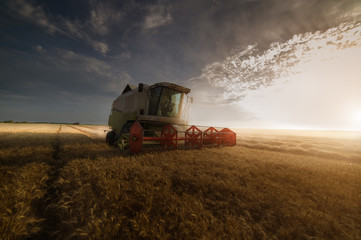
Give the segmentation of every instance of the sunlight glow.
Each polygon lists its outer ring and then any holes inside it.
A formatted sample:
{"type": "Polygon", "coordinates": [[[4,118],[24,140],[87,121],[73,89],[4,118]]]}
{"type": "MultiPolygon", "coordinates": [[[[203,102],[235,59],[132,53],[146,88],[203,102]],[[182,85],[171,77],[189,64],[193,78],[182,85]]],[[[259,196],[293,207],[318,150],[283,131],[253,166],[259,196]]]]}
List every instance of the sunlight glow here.
{"type": "Polygon", "coordinates": [[[352,118],[355,123],[360,124],[361,124],[361,111],[356,111],[353,113],[353,117],[352,118]]]}
{"type": "MultiPolygon", "coordinates": [[[[361,69],[358,65],[361,61],[361,23],[344,23],[323,32],[319,31],[295,35],[289,41],[272,43],[270,48],[263,51],[259,50],[256,45],[251,45],[247,48],[232,55],[221,61],[206,65],[200,77],[192,79],[192,91],[198,101],[212,104],[212,114],[222,116],[223,121],[234,119],[234,124],[240,127],[258,128],[315,129],[338,129],[361,130],[361,112],[355,114],[351,112],[361,106],[361,96],[358,91],[361,87],[361,69]],[[218,110],[215,110],[214,103],[218,104],[218,110]],[[226,117],[226,112],[233,113],[226,117]],[[204,91],[205,87],[210,90],[204,91]]],[[[203,111],[193,111],[195,117],[204,118],[203,111]]],[[[208,116],[212,121],[216,121],[215,117],[208,116]]],[[[229,121],[227,126],[232,125],[229,121]]]]}
{"type": "Polygon", "coordinates": [[[225,103],[239,101],[243,99],[246,93],[253,90],[271,86],[277,83],[279,79],[286,78],[290,78],[303,71],[298,68],[305,64],[331,60],[338,57],[343,50],[349,49],[353,49],[361,47],[361,23],[343,23],[338,26],[323,32],[318,31],[313,33],[309,32],[302,34],[295,35],[287,41],[283,42],[273,42],[268,50],[261,51],[254,45],[250,45],[244,50],[231,55],[224,60],[207,65],[202,71],[202,75],[195,80],[205,79],[211,86],[225,90],[216,97],[212,96],[213,100],[225,103]]]}
{"type": "Polygon", "coordinates": [[[258,91],[250,92],[246,98],[238,105],[242,108],[252,113],[259,119],[254,125],[269,128],[296,129],[326,129],[361,130],[361,95],[358,93],[361,88],[361,84],[360,80],[361,72],[359,65],[361,61],[361,47],[352,47],[354,48],[339,49],[327,51],[320,50],[314,51],[312,55],[308,56],[308,61],[300,63],[296,68],[298,73],[290,77],[283,81],[277,81],[273,86],[260,88],[258,91]]]}

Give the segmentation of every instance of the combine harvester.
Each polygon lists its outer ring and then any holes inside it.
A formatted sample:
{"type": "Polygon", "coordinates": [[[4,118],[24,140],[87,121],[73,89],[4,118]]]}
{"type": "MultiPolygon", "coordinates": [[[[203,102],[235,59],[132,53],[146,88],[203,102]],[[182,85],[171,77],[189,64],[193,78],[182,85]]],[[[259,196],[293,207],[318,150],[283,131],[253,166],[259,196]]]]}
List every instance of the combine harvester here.
{"type": "Polygon", "coordinates": [[[188,114],[190,105],[194,100],[188,96],[190,89],[175,84],[163,82],[149,86],[141,83],[137,86],[127,85],[120,96],[114,100],[109,118],[108,123],[112,130],[107,133],[106,142],[112,145],[117,144],[124,151],[130,151],[130,153],[135,154],[145,150],[161,149],[200,148],[204,146],[234,146],[236,143],[236,134],[228,128],[218,129],[220,128],[188,125],[188,114]]]}

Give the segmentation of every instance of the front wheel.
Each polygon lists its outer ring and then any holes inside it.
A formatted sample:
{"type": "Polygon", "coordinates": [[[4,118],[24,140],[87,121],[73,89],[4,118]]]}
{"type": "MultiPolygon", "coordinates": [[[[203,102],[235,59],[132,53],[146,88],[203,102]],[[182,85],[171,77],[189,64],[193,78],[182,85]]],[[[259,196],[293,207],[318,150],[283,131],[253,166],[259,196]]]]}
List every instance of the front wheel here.
{"type": "Polygon", "coordinates": [[[110,145],[112,146],[112,144],[113,146],[116,140],[115,137],[116,139],[116,133],[113,131],[111,131],[107,133],[106,138],[106,142],[110,145]]]}

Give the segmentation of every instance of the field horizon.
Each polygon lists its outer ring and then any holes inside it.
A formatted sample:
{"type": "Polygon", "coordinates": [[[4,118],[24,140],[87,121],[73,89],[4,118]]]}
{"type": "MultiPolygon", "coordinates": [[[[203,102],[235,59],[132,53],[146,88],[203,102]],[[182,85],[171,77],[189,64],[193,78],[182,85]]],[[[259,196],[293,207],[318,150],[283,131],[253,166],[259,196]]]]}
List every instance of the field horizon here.
{"type": "Polygon", "coordinates": [[[205,239],[361,239],[361,132],[312,130],[236,129],[237,145],[232,147],[156,152],[147,152],[134,156],[123,156],[117,148],[108,146],[104,141],[108,125],[26,124],[0,123],[0,179],[3,183],[0,189],[0,234],[3,239],[205,239]]]}

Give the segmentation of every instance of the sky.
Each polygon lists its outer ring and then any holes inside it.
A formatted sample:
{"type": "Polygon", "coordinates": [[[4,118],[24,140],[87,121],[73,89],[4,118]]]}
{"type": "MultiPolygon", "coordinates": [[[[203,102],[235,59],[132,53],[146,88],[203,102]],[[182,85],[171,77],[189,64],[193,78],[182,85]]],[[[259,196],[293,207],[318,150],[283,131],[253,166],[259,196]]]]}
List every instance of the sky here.
{"type": "Polygon", "coordinates": [[[168,1],[104,0],[52,1],[4,0],[0,2],[0,120],[55,122],[76,122],[106,125],[112,102],[127,84],[171,82],[190,88],[194,102],[190,110],[190,124],[251,128],[329,129],[361,130],[361,0],[197,0],[168,1]]]}

